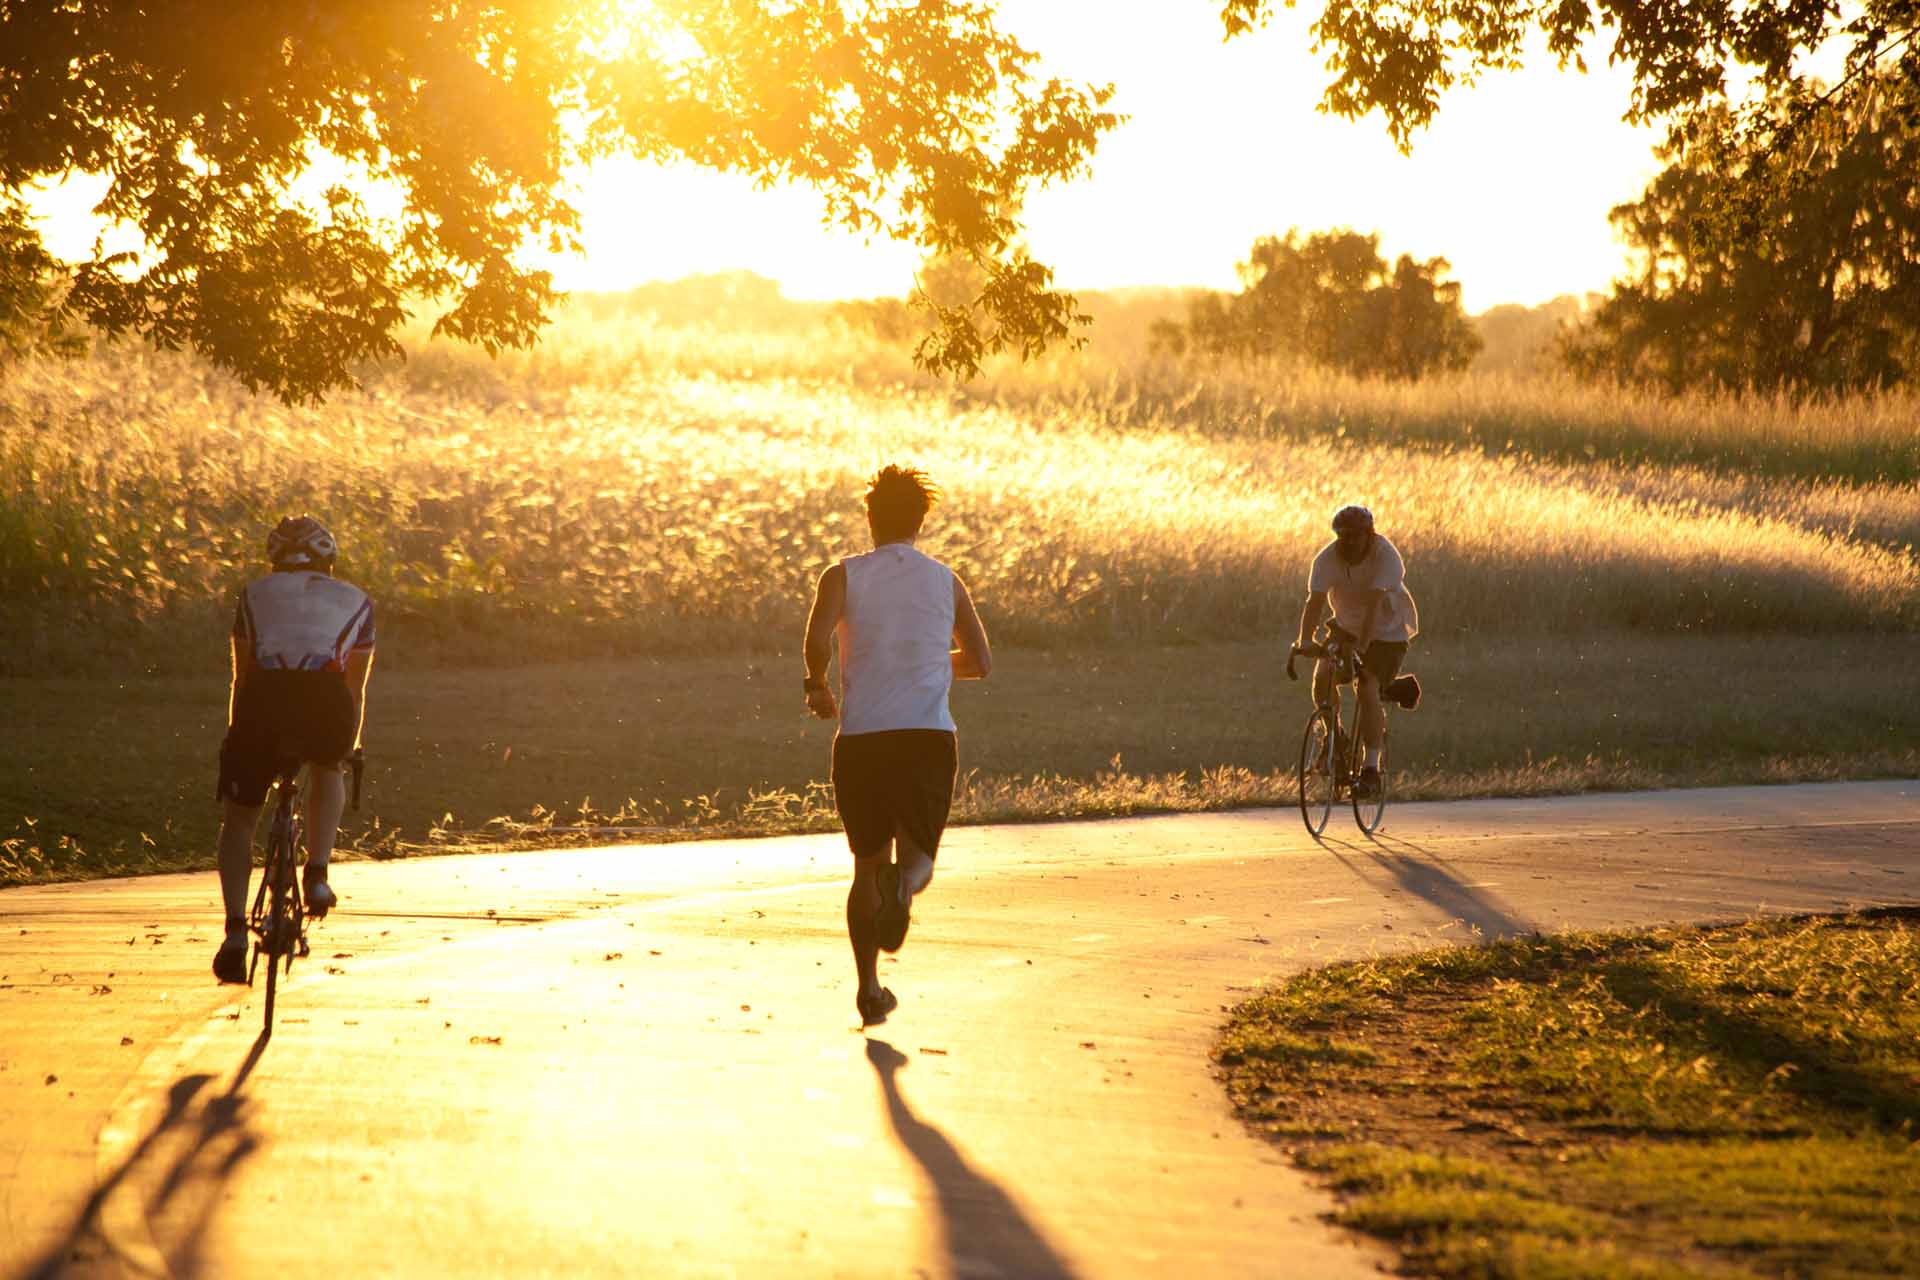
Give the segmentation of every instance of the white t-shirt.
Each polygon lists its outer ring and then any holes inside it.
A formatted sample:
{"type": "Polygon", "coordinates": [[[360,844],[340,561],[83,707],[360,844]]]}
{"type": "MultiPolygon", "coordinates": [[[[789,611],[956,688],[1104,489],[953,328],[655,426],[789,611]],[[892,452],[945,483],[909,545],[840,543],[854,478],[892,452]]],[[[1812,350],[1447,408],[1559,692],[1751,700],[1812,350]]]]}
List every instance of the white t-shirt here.
{"type": "Polygon", "coordinates": [[[1364,622],[1369,592],[1379,589],[1387,593],[1376,621],[1374,638],[1389,641],[1409,641],[1419,633],[1417,607],[1404,582],[1405,567],[1401,555],[1386,537],[1375,533],[1367,556],[1357,564],[1349,564],[1339,557],[1337,540],[1326,545],[1313,559],[1309,577],[1309,592],[1326,592],[1336,622],[1346,630],[1357,634],[1364,622]]]}
{"type": "Polygon", "coordinates": [[[838,633],[843,688],[839,733],[849,735],[908,729],[955,731],[948,700],[952,679],[951,649],[955,615],[955,576],[949,568],[905,543],[889,543],[842,561],[846,574],[846,602],[838,633]]]}

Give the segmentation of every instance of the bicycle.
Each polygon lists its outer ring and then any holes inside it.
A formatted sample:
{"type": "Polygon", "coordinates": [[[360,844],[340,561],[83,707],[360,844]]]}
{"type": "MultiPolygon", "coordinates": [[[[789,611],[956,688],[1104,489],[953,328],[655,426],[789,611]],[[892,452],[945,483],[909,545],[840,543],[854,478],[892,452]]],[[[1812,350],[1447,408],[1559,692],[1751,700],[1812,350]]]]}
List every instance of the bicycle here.
{"type": "MultiPolygon", "coordinates": [[[[1378,770],[1378,783],[1364,796],[1358,786],[1364,757],[1359,733],[1346,731],[1341,718],[1342,688],[1352,686],[1354,706],[1352,724],[1357,731],[1359,719],[1359,658],[1347,644],[1291,646],[1287,662],[1288,679],[1297,681],[1295,658],[1305,656],[1328,661],[1333,665],[1329,701],[1315,704],[1304,729],[1298,763],[1299,805],[1308,832],[1317,840],[1325,829],[1334,805],[1344,796],[1350,802],[1358,827],[1370,837],[1381,827],[1388,801],[1388,770],[1387,739],[1384,724],[1378,770]]],[[[1386,697],[1383,690],[1382,715],[1384,720],[1386,697]]]]}
{"type": "MultiPolygon", "coordinates": [[[[283,966],[289,974],[294,957],[308,957],[310,948],[305,929],[305,902],[299,879],[298,847],[302,824],[297,805],[301,764],[297,762],[279,768],[274,783],[275,805],[266,848],[262,878],[248,917],[248,928],[256,939],[247,979],[250,988],[262,956],[267,959],[263,1035],[271,1035],[276,998],[277,978],[283,966]]],[[[351,801],[354,809],[359,809],[364,754],[357,749],[349,759],[353,780],[351,801]]]]}

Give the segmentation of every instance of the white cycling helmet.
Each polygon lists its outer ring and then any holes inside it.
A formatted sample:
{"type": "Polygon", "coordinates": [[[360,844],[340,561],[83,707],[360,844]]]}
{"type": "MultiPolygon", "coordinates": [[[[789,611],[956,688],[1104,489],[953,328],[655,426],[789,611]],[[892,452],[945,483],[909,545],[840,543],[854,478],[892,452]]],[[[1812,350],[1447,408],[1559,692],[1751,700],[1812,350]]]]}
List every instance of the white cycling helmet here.
{"type": "Polygon", "coordinates": [[[327,528],[310,516],[284,518],[270,534],[267,541],[268,558],[276,568],[328,568],[334,564],[338,550],[336,540],[327,528]]]}

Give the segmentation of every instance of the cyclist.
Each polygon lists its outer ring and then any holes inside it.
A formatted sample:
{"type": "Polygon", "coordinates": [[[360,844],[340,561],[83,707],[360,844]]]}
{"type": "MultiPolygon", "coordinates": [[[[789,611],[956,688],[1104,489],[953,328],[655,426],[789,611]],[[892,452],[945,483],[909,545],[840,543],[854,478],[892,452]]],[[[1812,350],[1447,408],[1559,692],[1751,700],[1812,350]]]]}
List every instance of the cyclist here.
{"type": "Polygon", "coordinates": [[[865,1026],[883,1020],[898,1001],[877,979],[878,950],[896,951],[905,939],[913,897],[928,887],[949,810],[957,768],[957,734],[947,701],[952,679],[986,678],[992,665],[988,640],[967,588],[951,569],[914,548],[925,515],[941,494],[922,471],[889,465],[874,476],[865,498],[873,551],[840,560],[821,575],[805,630],[803,691],[809,711],[821,719],[839,718],[830,767],[836,803],[855,863],[845,914],[858,977],[856,1004],[865,1026]],[[837,704],[826,674],[837,638],[843,700],[837,704]]]}
{"type": "MultiPolygon", "coordinates": [[[[1343,505],[1331,518],[1335,539],[1316,554],[1310,568],[1308,594],[1302,609],[1297,645],[1306,646],[1331,608],[1330,647],[1342,647],[1361,658],[1357,686],[1361,740],[1365,754],[1355,793],[1365,799],[1377,793],[1385,723],[1380,690],[1394,679],[1419,628],[1417,608],[1404,582],[1405,564],[1396,547],[1375,529],[1372,511],[1361,505],[1343,505]]],[[[1330,662],[1322,661],[1315,665],[1312,694],[1317,705],[1331,701],[1333,672],[1330,662]]]]}
{"type": "Polygon", "coordinates": [[[253,839],[267,789],[283,765],[309,765],[305,830],[308,853],[302,880],[307,914],[321,919],[338,901],[328,882],[328,866],[345,798],[343,764],[360,742],[366,686],[374,654],[373,604],[364,591],[333,576],[338,547],[332,533],[310,516],[284,518],[266,539],[272,572],[241,591],[231,634],[233,670],[227,734],[221,746],[218,792],[225,809],[219,839],[219,871],[226,918],[225,938],[214,959],[213,970],[222,982],[245,982],[248,941],[246,915],[253,839]]]}

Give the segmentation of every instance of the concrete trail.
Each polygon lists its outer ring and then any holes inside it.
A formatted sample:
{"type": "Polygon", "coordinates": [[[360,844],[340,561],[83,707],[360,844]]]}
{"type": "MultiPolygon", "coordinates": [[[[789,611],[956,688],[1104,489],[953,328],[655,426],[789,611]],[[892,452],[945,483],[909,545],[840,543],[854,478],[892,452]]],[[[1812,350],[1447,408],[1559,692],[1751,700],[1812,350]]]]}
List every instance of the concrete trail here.
{"type": "Polygon", "coordinates": [[[259,1041],[260,993],[215,986],[207,969],[220,920],[213,873],[0,892],[0,1276],[531,1275],[966,1277],[1363,1276],[1392,1263],[1387,1252],[1324,1224],[1331,1201],[1234,1120],[1205,1057],[1225,1007],[1263,982],[1323,961],[1519,931],[1633,925],[1920,901],[1920,783],[1895,782],[1402,806],[1377,842],[1357,837],[1343,814],[1316,845],[1290,810],[953,830],[901,957],[882,966],[902,1005],[888,1024],[859,1033],[842,917],[847,854],[836,836],[342,864],[333,877],[344,901],[283,987],[275,1035],[259,1041]]]}

